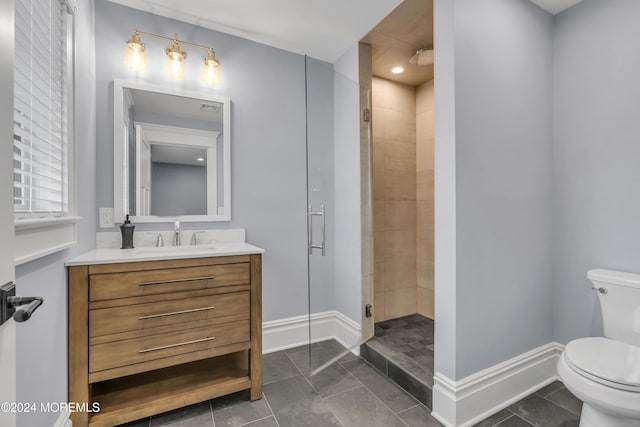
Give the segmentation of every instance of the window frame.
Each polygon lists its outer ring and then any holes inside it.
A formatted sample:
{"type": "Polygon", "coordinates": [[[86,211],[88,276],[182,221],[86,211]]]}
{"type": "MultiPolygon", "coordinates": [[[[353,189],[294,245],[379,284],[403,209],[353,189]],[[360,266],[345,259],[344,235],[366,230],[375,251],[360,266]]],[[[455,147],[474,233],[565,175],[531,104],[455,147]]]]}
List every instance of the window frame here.
{"type": "Polygon", "coordinates": [[[15,239],[14,262],[19,265],[74,246],[77,242],[77,222],[82,218],[77,215],[77,190],[75,148],[75,109],[76,39],[75,0],[64,0],[67,10],[67,78],[66,82],[67,100],[67,130],[66,153],[63,153],[63,182],[66,182],[66,209],[61,213],[15,213],[15,239]]]}

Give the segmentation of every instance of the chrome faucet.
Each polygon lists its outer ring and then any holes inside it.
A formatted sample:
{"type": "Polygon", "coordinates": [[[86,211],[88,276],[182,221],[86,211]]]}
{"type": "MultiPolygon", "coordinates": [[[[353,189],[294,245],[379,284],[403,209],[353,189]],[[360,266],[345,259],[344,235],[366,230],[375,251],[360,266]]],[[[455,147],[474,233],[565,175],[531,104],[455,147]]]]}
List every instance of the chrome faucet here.
{"type": "Polygon", "coordinates": [[[174,237],[173,242],[174,246],[181,246],[180,233],[180,221],[179,219],[175,219],[174,224],[174,237]]]}

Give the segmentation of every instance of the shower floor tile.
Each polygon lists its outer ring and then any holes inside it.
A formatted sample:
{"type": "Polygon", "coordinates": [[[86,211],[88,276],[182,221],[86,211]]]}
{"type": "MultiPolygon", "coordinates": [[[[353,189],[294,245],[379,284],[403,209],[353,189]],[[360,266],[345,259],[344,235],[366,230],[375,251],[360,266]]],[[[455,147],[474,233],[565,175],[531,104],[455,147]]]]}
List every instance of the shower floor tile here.
{"type": "Polygon", "coordinates": [[[432,320],[418,314],[411,315],[376,323],[375,328],[375,337],[362,346],[361,351],[363,357],[368,360],[381,371],[406,389],[428,407],[431,407],[431,390],[433,385],[434,363],[434,324],[432,320]]]}

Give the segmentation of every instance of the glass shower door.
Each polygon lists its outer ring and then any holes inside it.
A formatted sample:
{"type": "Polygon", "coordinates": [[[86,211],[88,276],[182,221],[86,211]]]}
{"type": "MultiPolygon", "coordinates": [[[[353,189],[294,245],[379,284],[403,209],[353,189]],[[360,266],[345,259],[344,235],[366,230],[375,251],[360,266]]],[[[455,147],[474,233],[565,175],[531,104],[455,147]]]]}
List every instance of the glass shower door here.
{"type": "Polygon", "coordinates": [[[371,314],[373,274],[373,229],[371,213],[371,145],[368,118],[361,114],[361,104],[368,105],[369,89],[361,88],[356,79],[337,73],[332,64],[305,57],[306,79],[305,83],[307,130],[307,190],[309,330],[309,366],[311,374],[315,375],[327,367],[339,376],[343,368],[334,362],[373,336],[373,318],[371,314]]]}

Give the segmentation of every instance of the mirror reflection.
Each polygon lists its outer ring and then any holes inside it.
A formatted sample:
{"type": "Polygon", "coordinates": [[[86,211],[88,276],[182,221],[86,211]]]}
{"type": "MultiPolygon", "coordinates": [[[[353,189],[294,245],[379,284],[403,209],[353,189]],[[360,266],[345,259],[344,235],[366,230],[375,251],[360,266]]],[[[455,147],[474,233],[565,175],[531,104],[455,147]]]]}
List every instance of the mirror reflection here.
{"type": "Polygon", "coordinates": [[[224,193],[231,187],[228,182],[230,175],[229,167],[228,138],[225,127],[228,99],[204,99],[124,86],[120,88],[122,92],[122,114],[123,128],[121,170],[122,184],[122,212],[144,221],[163,220],[159,217],[180,217],[186,220],[229,220],[229,205],[230,195],[224,193]]]}

